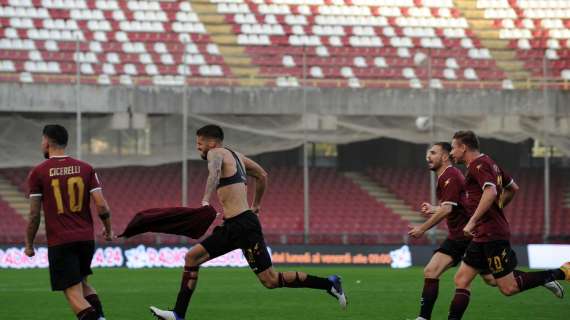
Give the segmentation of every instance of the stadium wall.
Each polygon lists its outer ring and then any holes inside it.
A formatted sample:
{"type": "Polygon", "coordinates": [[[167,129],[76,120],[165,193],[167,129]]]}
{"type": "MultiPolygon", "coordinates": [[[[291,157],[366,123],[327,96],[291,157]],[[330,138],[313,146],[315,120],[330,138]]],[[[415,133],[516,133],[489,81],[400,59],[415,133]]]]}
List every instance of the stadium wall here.
{"type": "MultiPolygon", "coordinates": [[[[338,166],[341,171],[357,171],[363,168],[368,167],[409,168],[420,168],[425,167],[425,156],[427,145],[407,142],[388,138],[382,138],[371,140],[341,145],[338,146],[338,166]]],[[[535,164],[532,161],[532,141],[528,140],[521,143],[512,143],[491,139],[480,139],[482,152],[490,155],[506,169],[512,170],[531,167],[535,164]]],[[[544,163],[537,163],[539,167],[544,163]]]]}
{"type": "MultiPolygon", "coordinates": [[[[306,88],[307,112],[319,114],[352,115],[425,115],[429,112],[429,95],[427,90],[384,89],[306,88]]],[[[301,114],[303,110],[302,102],[305,90],[298,88],[199,87],[188,87],[189,105],[193,114],[256,114],[260,115],[301,114]]],[[[435,90],[434,101],[436,114],[453,115],[480,115],[485,114],[539,116],[543,115],[544,96],[542,91],[515,90],[511,91],[499,90],[447,90],[435,90]]],[[[183,87],[138,87],[81,85],[79,102],[84,113],[102,113],[125,112],[130,106],[137,112],[160,114],[180,113],[183,87]]],[[[0,111],[11,112],[76,112],[76,87],[68,85],[0,83],[0,111]]],[[[570,92],[558,91],[550,91],[549,96],[549,115],[567,115],[570,92]]]]}

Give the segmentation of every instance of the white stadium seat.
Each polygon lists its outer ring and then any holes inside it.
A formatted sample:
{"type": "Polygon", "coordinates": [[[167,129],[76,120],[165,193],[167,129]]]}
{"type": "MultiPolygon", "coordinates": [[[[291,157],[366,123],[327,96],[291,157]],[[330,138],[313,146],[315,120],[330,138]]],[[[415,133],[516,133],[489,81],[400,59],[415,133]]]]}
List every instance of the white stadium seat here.
{"type": "Polygon", "coordinates": [[[116,73],[116,72],[115,68],[113,64],[106,63],[104,64],[102,69],[105,74],[110,75],[115,75],[116,73]]]}
{"type": "Polygon", "coordinates": [[[97,79],[97,83],[101,85],[109,85],[111,84],[111,80],[109,76],[106,74],[100,74],[97,79]]]}
{"type": "Polygon", "coordinates": [[[374,64],[375,66],[380,68],[384,68],[388,67],[388,66],[384,57],[376,57],[374,60],[374,64]]]}
{"type": "Polygon", "coordinates": [[[415,69],[407,67],[409,68],[404,68],[402,71],[402,76],[409,79],[416,78],[416,75],[414,70],[415,69]]]}
{"type": "Polygon", "coordinates": [[[446,68],[448,69],[444,69],[444,77],[447,79],[451,80],[455,80],[457,77],[454,69],[452,69],[446,68]]]}
{"type": "Polygon", "coordinates": [[[367,66],[366,59],[363,57],[359,56],[354,58],[354,65],[359,68],[366,68],[367,66]]]}
{"type": "Polygon", "coordinates": [[[478,77],[474,69],[470,68],[466,68],[464,71],[464,77],[469,80],[477,80],[478,78],[478,77]]]}
{"type": "Polygon", "coordinates": [[[361,86],[360,81],[356,78],[350,78],[348,81],[348,86],[352,88],[360,88],[361,86]]]}
{"type": "Polygon", "coordinates": [[[341,71],[341,75],[346,78],[350,78],[354,77],[354,75],[352,69],[349,67],[342,67],[341,71]]]}
{"type": "Polygon", "coordinates": [[[166,53],[161,55],[161,63],[166,65],[170,65],[174,64],[174,60],[171,54],[166,53]]]}
{"type": "Polygon", "coordinates": [[[282,62],[283,66],[288,67],[293,67],[295,66],[295,62],[292,56],[286,55],[284,55],[282,59],[282,62]]]}
{"type": "Polygon", "coordinates": [[[128,75],[121,75],[120,78],[120,84],[124,85],[128,85],[129,86],[133,84],[131,77],[128,75]]]}
{"type": "Polygon", "coordinates": [[[316,78],[323,78],[324,76],[321,68],[317,66],[312,66],[310,69],[310,73],[311,77],[316,78]]]}

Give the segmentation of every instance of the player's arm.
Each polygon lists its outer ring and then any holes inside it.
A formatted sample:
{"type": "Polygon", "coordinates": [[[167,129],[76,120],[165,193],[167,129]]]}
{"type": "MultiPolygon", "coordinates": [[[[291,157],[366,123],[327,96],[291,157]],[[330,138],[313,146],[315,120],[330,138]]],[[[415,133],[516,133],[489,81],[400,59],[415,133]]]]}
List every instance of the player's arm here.
{"type": "MultiPolygon", "coordinates": [[[[443,203],[439,206],[430,206],[428,211],[430,215],[429,219],[419,226],[414,227],[409,230],[408,234],[412,237],[417,238],[421,237],[424,233],[432,228],[448,216],[452,211],[452,204],[448,203],[443,203]]],[[[422,211],[424,211],[423,206],[424,208],[425,202],[422,206],[422,211]]]]}
{"type": "Polygon", "coordinates": [[[254,213],[258,213],[261,205],[261,201],[267,187],[268,175],[266,171],[258,164],[254,161],[244,156],[244,163],[246,170],[247,175],[253,177],[255,180],[255,190],[254,199],[252,205],[252,210],[254,213]]]}
{"type": "Polygon", "coordinates": [[[512,200],[518,191],[519,190],[519,186],[513,181],[515,180],[511,180],[511,182],[506,186],[505,187],[500,199],[499,200],[499,204],[500,208],[505,208],[512,200]]]}
{"type": "Polygon", "coordinates": [[[207,155],[208,165],[208,172],[209,172],[207,180],[204,194],[202,200],[202,205],[209,205],[211,196],[215,191],[220,180],[223,161],[223,154],[221,150],[214,149],[209,151],[207,155]]]}
{"type": "Polygon", "coordinates": [[[497,190],[495,184],[488,184],[484,186],[483,194],[480,201],[474,213],[468,222],[464,229],[465,233],[473,236],[473,231],[477,223],[484,215],[484,214],[488,212],[492,205],[497,199],[497,190]]]}
{"type": "Polygon", "coordinates": [[[91,192],[91,196],[95,205],[98,215],[104,226],[104,236],[106,240],[111,241],[113,238],[113,234],[111,222],[111,216],[110,209],[104,197],[101,189],[98,189],[91,192]]]}
{"type": "Polygon", "coordinates": [[[41,196],[30,196],[30,212],[29,219],[27,227],[26,235],[25,250],[25,254],[30,257],[34,256],[34,250],[33,246],[34,242],[41,220],[41,196]]]}

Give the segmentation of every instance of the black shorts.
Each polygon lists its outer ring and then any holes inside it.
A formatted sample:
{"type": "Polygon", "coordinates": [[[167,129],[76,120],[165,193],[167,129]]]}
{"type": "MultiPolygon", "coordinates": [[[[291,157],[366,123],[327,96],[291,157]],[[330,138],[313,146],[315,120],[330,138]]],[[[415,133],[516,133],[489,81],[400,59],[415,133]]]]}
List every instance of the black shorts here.
{"type": "Polygon", "coordinates": [[[263,272],[272,266],[271,258],[264,240],[261,225],[257,215],[248,210],[232,218],[225,220],[223,224],[214,228],[213,233],[200,243],[206,250],[212,259],[237,249],[241,249],[251,269],[256,273],[263,272]]]}
{"type": "Polygon", "coordinates": [[[496,240],[498,241],[484,242],[471,242],[467,249],[465,257],[463,260],[466,264],[481,271],[486,271],[492,274],[494,278],[498,279],[503,277],[514,271],[517,265],[517,259],[516,254],[511,247],[509,241],[503,240],[496,240]]]}
{"type": "Polygon", "coordinates": [[[91,265],[92,260],[95,250],[95,246],[94,241],[80,241],[54,246],[48,248],[48,256],[51,285],[53,291],[61,291],[81,282],[86,277],[92,274],[91,265]]]}
{"type": "Polygon", "coordinates": [[[439,248],[434,251],[434,253],[439,252],[446,255],[450,256],[453,260],[452,266],[456,266],[460,263],[464,256],[468,246],[471,241],[470,239],[464,240],[454,240],[447,238],[441,245],[439,248]]]}

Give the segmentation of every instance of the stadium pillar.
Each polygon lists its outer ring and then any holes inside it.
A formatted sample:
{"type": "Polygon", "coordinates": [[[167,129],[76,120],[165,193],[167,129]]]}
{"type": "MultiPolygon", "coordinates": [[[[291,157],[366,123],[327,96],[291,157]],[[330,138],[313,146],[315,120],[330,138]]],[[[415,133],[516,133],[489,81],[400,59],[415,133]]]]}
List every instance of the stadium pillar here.
{"type": "Polygon", "coordinates": [[[76,62],[76,80],[75,91],[76,113],[76,158],[80,160],[82,156],[81,152],[82,136],[82,118],[80,102],[80,78],[81,74],[80,69],[81,64],[80,57],[80,39],[78,33],[76,36],[76,52],[75,56],[76,62]]]}
{"type": "MultiPolygon", "coordinates": [[[[427,63],[428,83],[427,81],[428,95],[428,108],[430,111],[429,119],[430,127],[430,136],[432,143],[436,143],[436,127],[435,125],[436,117],[434,93],[432,86],[432,60],[431,51],[432,50],[428,49],[427,63]]],[[[430,203],[433,205],[437,205],[436,189],[437,181],[436,173],[430,170],[430,203]]],[[[435,228],[431,228],[428,232],[428,237],[433,245],[437,241],[436,237],[435,228]]]]}
{"type": "Polygon", "coordinates": [[[186,83],[182,94],[182,155],[182,168],[181,181],[182,185],[181,191],[182,197],[181,202],[184,207],[188,206],[188,164],[187,160],[188,146],[188,117],[187,96],[186,83]]]}
{"type": "Polygon", "coordinates": [[[543,140],[545,153],[544,156],[544,219],[543,242],[547,244],[550,234],[550,220],[551,216],[550,203],[550,156],[551,148],[548,142],[548,132],[549,128],[548,124],[549,112],[548,113],[549,105],[549,95],[547,85],[548,68],[546,54],[546,52],[543,58],[543,108],[543,140]]]}
{"type": "Polygon", "coordinates": [[[181,158],[182,162],[181,185],[181,205],[184,207],[188,206],[188,164],[187,160],[188,152],[188,116],[187,93],[187,78],[188,76],[186,62],[186,42],[184,45],[183,63],[185,67],[184,70],[184,79],[182,97],[182,147],[181,158]]]}
{"type": "Polygon", "coordinates": [[[303,113],[302,117],[303,123],[303,179],[304,201],[304,243],[307,244],[309,243],[310,231],[310,215],[309,182],[308,153],[309,144],[308,146],[306,116],[307,110],[306,87],[306,46],[303,46],[303,88],[302,101],[303,113]]]}

